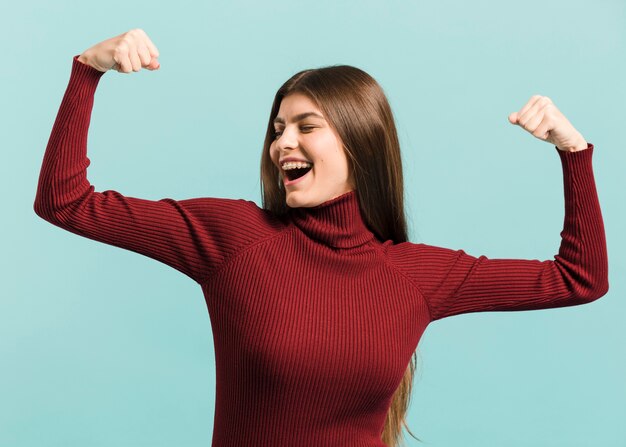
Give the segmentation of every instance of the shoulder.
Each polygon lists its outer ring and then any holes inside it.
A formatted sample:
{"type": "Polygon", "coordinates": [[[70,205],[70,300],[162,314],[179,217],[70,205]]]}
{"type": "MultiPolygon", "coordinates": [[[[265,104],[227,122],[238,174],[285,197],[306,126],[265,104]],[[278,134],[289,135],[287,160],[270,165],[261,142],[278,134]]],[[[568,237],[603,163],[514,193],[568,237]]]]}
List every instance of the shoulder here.
{"type": "Polygon", "coordinates": [[[285,219],[275,215],[269,210],[259,207],[254,201],[243,199],[208,197],[203,197],[183,200],[177,202],[187,210],[195,218],[199,219],[208,225],[229,226],[234,230],[244,230],[253,234],[262,234],[273,233],[283,230],[287,227],[287,223],[285,219]]]}
{"type": "Polygon", "coordinates": [[[422,243],[406,242],[395,244],[388,240],[384,245],[386,248],[386,255],[390,263],[404,274],[412,278],[419,278],[424,275],[428,275],[432,271],[449,268],[452,265],[466,252],[459,250],[422,243]]]}

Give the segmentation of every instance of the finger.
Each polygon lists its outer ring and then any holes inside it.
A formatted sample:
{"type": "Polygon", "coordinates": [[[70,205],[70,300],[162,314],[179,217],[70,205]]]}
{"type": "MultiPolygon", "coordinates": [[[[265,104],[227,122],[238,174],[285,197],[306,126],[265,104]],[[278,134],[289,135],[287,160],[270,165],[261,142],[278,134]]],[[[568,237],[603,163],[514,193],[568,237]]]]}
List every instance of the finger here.
{"type": "Polygon", "coordinates": [[[520,125],[520,119],[523,113],[527,112],[536,102],[537,100],[541,98],[541,95],[533,95],[527,102],[519,111],[511,113],[508,118],[511,123],[520,125]]]}
{"type": "Polygon", "coordinates": [[[160,64],[158,60],[159,59],[153,58],[150,63],[146,68],[147,68],[150,70],[156,70],[160,68],[160,64]]]}
{"type": "Polygon", "coordinates": [[[140,44],[138,47],[138,55],[140,59],[142,68],[143,67],[147,67],[150,63],[152,58],[148,49],[145,45],[146,44],[140,44]]]}
{"type": "Polygon", "coordinates": [[[148,36],[146,34],[145,39],[145,43],[149,50],[152,57],[154,58],[158,58],[160,54],[157,48],[148,36]]]}
{"type": "Polygon", "coordinates": [[[519,120],[518,120],[521,125],[525,127],[528,121],[536,115],[538,111],[544,107],[549,100],[548,98],[541,96],[535,100],[533,104],[525,112],[520,114],[519,120]]]}
{"type": "Polygon", "coordinates": [[[128,45],[123,39],[114,50],[113,55],[114,62],[115,60],[118,66],[117,71],[121,73],[127,73],[131,71],[130,62],[128,58],[128,45]]]}
{"type": "Polygon", "coordinates": [[[550,131],[553,128],[551,120],[548,115],[544,113],[543,119],[536,129],[534,130],[533,134],[534,136],[543,140],[547,140],[550,135],[550,131]]]}
{"type": "Polygon", "coordinates": [[[120,71],[123,73],[130,73],[132,70],[132,66],[129,57],[127,53],[123,53],[118,56],[118,63],[120,67],[120,71]]]}
{"type": "Polygon", "coordinates": [[[529,116],[527,121],[525,125],[524,124],[524,129],[534,134],[535,129],[542,123],[544,116],[544,109],[540,109],[540,110],[536,112],[533,116],[529,116]]]}
{"type": "Polygon", "coordinates": [[[517,113],[516,119],[517,123],[520,123],[520,120],[523,114],[527,112],[541,97],[540,95],[533,95],[528,101],[517,113]]]}
{"type": "Polygon", "coordinates": [[[140,71],[142,66],[140,58],[138,54],[138,51],[136,46],[132,45],[129,50],[129,56],[132,67],[132,70],[136,72],[140,71]]]}

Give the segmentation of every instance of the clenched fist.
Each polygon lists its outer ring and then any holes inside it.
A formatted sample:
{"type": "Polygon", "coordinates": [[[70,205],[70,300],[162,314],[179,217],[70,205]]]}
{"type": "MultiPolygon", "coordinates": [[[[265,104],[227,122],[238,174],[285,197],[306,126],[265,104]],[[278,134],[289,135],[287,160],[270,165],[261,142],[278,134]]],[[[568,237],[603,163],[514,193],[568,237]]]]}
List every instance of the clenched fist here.
{"type": "Polygon", "coordinates": [[[124,33],[96,44],[85,51],[78,57],[78,61],[86,64],[102,72],[112,69],[122,73],[138,72],[142,68],[153,70],[159,69],[160,65],[158,61],[159,53],[156,47],[147,35],[142,29],[133,29],[124,33]]]}
{"type": "Polygon", "coordinates": [[[548,97],[539,95],[534,95],[530,99],[518,112],[511,113],[508,118],[511,124],[516,124],[529,132],[536,137],[544,141],[554,144],[559,150],[571,152],[586,149],[588,145],[582,134],[579,133],[548,97]]]}

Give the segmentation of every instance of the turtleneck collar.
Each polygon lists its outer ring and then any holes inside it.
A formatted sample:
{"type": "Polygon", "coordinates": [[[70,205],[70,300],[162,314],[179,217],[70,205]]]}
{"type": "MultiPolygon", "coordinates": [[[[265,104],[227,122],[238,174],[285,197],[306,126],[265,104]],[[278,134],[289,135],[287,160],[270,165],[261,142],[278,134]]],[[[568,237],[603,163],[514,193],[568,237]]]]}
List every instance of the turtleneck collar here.
{"type": "Polygon", "coordinates": [[[375,237],[366,225],[361,212],[356,191],[353,190],[313,207],[304,207],[290,208],[289,213],[294,223],[308,236],[325,244],[337,248],[350,248],[364,244],[375,237]]]}

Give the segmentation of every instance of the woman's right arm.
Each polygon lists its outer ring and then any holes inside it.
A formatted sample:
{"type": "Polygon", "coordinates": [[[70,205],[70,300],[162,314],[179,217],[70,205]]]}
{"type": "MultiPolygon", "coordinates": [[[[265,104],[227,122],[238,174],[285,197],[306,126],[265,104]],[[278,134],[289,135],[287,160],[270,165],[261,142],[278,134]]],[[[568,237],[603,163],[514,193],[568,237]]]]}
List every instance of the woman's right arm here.
{"type": "MultiPolygon", "coordinates": [[[[196,198],[184,200],[164,199],[153,201],[123,195],[113,190],[97,192],[87,179],[86,170],[90,163],[87,153],[87,138],[95,91],[100,79],[105,72],[83,62],[78,55],[74,56],[70,79],[56,118],[43,160],[34,205],[35,213],[50,223],[79,235],[136,252],[155,259],[176,269],[202,284],[209,274],[240,249],[273,232],[275,228],[265,212],[252,201],[218,198],[196,198]]],[[[127,61],[114,61],[121,71],[128,70],[127,61]]],[[[142,60],[142,66],[158,67],[158,62],[142,60]]],[[[98,62],[105,68],[108,62],[99,56],[98,62]]]]}

